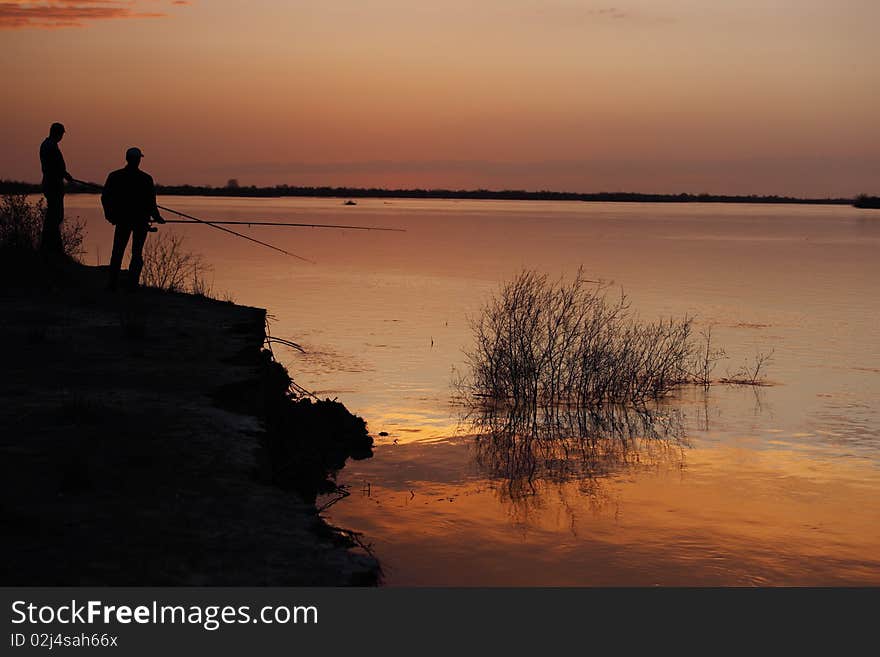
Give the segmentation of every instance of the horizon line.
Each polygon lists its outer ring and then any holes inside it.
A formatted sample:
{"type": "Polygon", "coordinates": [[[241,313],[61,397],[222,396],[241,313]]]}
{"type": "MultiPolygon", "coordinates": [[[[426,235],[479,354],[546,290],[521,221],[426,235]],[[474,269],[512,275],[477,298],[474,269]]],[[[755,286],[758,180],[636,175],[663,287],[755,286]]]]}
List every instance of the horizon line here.
{"type": "MultiPolygon", "coordinates": [[[[863,197],[872,197],[866,193],[850,197],[806,197],[761,193],[738,194],[700,192],[643,192],[621,191],[577,192],[571,191],[475,188],[470,189],[436,188],[419,188],[359,187],[332,185],[292,185],[285,183],[270,185],[223,185],[156,184],[157,193],[161,190],[172,195],[199,195],[195,192],[208,192],[204,195],[239,197],[258,196],[300,196],[374,198],[449,198],[499,200],[543,200],[612,201],[673,202],[678,199],[684,202],[703,201],[707,202],[734,201],[827,204],[851,203],[863,197]]],[[[42,184],[14,180],[0,179],[0,193],[39,193],[42,184]]],[[[68,193],[97,193],[75,184],[68,189],[68,193]]]]}

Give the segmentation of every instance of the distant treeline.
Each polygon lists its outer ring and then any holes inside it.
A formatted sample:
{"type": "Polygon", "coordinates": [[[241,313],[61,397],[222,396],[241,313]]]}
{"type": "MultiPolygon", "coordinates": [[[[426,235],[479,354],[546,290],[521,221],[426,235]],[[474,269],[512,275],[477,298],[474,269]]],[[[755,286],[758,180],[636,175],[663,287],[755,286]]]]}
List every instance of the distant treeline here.
{"type": "MultiPolygon", "coordinates": [[[[461,199],[620,202],[725,203],[780,203],[849,205],[855,203],[853,198],[831,198],[811,199],[773,195],[724,195],[702,194],[652,194],[621,192],[578,193],[570,192],[507,190],[394,189],[372,188],[332,187],[328,186],[310,187],[281,185],[269,187],[243,186],[228,186],[224,187],[181,185],[157,185],[157,193],[161,195],[182,195],[245,197],[299,197],[461,199]]],[[[41,189],[39,184],[0,180],[0,193],[39,193],[41,189]]],[[[94,189],[70,185],[67,193],[95,193],[94,189]]]]}
{"type": "Polygon", "coordinates": [[[860,208],[865,208],[880,209],[880,197],[864,195],[860,195],[855,199],[854,206],[860,208]]]}

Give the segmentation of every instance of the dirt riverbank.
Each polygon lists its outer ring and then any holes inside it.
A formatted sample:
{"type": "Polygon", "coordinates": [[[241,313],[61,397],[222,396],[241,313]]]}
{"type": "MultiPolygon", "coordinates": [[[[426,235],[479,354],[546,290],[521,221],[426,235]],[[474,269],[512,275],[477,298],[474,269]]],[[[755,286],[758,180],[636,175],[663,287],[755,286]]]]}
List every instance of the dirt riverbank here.
{"type": "Polygon", "coordinates": [[[284,396],[285,372],[261,351],[265,335],[265,311],[189,295],[143,290],[134,295],[105,293],[106,271],[72,264],[51,276],[26,282],[6,280],[0,290],[0,487],[0,532],[4,535],[0,573],[4,585],[337,585],[377,583],[378,562],[352,544],[346,534],[327,525],[316,512],[313,492],[351,455],[368,456],[370,441],[362,422],[336,405],[332,413],[314,414],[308,401],[297,405],[284,396]],[[344,414],[345,427],[324,426],[344,414]]]}

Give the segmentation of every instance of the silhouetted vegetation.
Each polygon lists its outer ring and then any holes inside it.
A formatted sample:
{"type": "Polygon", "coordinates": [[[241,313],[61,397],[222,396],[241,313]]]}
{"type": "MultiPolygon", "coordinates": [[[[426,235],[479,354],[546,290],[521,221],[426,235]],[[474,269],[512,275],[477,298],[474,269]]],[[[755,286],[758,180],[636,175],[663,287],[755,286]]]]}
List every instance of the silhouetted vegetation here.
{"type": "Polygon", "coordinates": [[[37,183],[29,183],[20,181],[4,180],[0,180],[0,194],[6,195],[10,194],[15,195],[42,194],[42,186],[37,183]]]}
{"type": "Polygon", "coordinates": [[[865,195],[859,195],[855,200],[853,204],[856,208],[880,209],[880,197],[865,195]]]}
{"type": "Polygon", "coordinates": [[[36,251],[39,247],[40,233],[45,209],[44,203],[32,204],[23,196],[9,194],[4,196],[0,208],[0,247],[5,251],[36,251]]]}
{"type": "MultiPolygon", "coordinates": [[[[0,201],[0,257],[7,261],[24,260],[36,257],[39,250],[45,209],[45,204],[42,199],[31,203],[25,195],[6,193],[0,201]]],[[[65,256],[73,260],[78,260],[84,253],[83,245],[85,222],[78,218],[66,218],[61,225],[62,248],[65,256]]]]}
{"type": "Polygon", "coordinates": [[[212,288],[206,277],[211,268],[200,255],[185,249],[183,236],[171,233],[158,233],[147,241],[144,251],[144,267],[140,278],[144,285],[168,291],[181,292],[211,296],[212,288]]]}
{"type": "Polygon", "coordinates": [[[549,280],[545,274],[525,270],[487,303],[472,324],[475,346],[466,354],[470,372],[460,386],[466,399],[486,399],[531,407],[542,407],[574,404],[583,408],[607,402],[629,403],[661,398],[682,382],[692,381],[694,358],[697,353],[691,317],[662,319],[652,322],[639,321],[630,311],[630,305],[625,295],[609,298],[606,285],[585,279],[580,270],[571,282],[549,280]]]}
{"type": "Polygon", "coordinates": [[[701,331],[702,343],[697,350],[693,360],[692,377],[694,382],[707,388],[713,383],[712,374],[718,361],[727,357],[725,350],[721,348],[714,347],[712,341],[713,326],[709,325],[705,330],[701,331]]]}
{"type": "MultiPolygon", "coordinates": [[[[471,323],[475,344],[466,354],[468,373],[456,383],[463,399],[470,404],[501,403],[535,410],[557,407],[593,408],[606,403],[643,405],[649,400],[658,400],[686,383],[710,387],[716,363],[727,356],[724,350],[713,345],[711,326],[695,336],[692,316],[644,321],[635,315],[625,294],[611,295],[605,283],[585,279],[580,269],[571,281],[549,279],[548,275],[526,270],[504,286],[485,305],[471,323]]],[[[764,373],[773,351],[757,353],[754,359],[718,382],[743,385],[765,385],[764,373]]]]}
{"type": "Polygon", "coordinates": [[[747,360],[734,372],[726,377],[721,379],[721,383],[740,385],[763,386],[768,384],[765,377],[766,365],[772,361],[774,354],[774,349],[769,351],[757,351],[752,358],[747,360]]]}
{"type": "MultiPolygon", "coordinates": [[[[238,180],[232,179],[224,187],[184,185],[156,186],[159,195],[188,195],[244,197],[297,197],[451,199],[521,200],[610,202],[698,203],[779,203],[848,205],[853,203],[853,198],[803,198],[774,195],[729,195],[680,193],[676,194],[652,194],[628,192],[598,192],[588,193],[549,191],[503,190],[399,189],[320,186],[298,186],[280,185],[265,187],[237,185],[238,180]]],[[[39,185],[14,181],[0,181],[0,193],[40,193],[39,185]]],[[[68,193],[96,193],[91,188],[74,185],[69,188],[68,193]]]]}

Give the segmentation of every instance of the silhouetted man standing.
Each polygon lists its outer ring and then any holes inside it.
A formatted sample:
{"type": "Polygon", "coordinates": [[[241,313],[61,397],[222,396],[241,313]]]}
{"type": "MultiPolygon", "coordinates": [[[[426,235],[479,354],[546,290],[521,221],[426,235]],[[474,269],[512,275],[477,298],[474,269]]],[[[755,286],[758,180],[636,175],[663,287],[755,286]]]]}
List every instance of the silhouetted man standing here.
{"type": "Polygon", "coordinates": [[[51,125],[49,134],[40,147],[40,157],[42,173],[42,187],[46,200],[46,211],[44,219],[41,242],[41,250],[48,254],[61,254],[63,250],[60,226],[64,217],[63,199],[64,195],[64,180],[72,181],[73,177],[67,172],[65,161],[58,145],[65,132],[64,125],[56,122],[51,125]]]}
{"type": "Polygon", "coordinates": [[[158,223],[166,223],[157,209],[155,187],[152,177],[138,168],[143,155],[140,149],[133,147],[126,151],[127,166],[109,174],[102,193],[102,203],[106,219],[115,226],[113,246],[110,267],[109,289],[116,291],[119,274],[125,249],[130,237],[132,241],[128,286],[133,290],[137,288],[143,264],[143,250],[149,228],[151,218],[158,223]]]}

